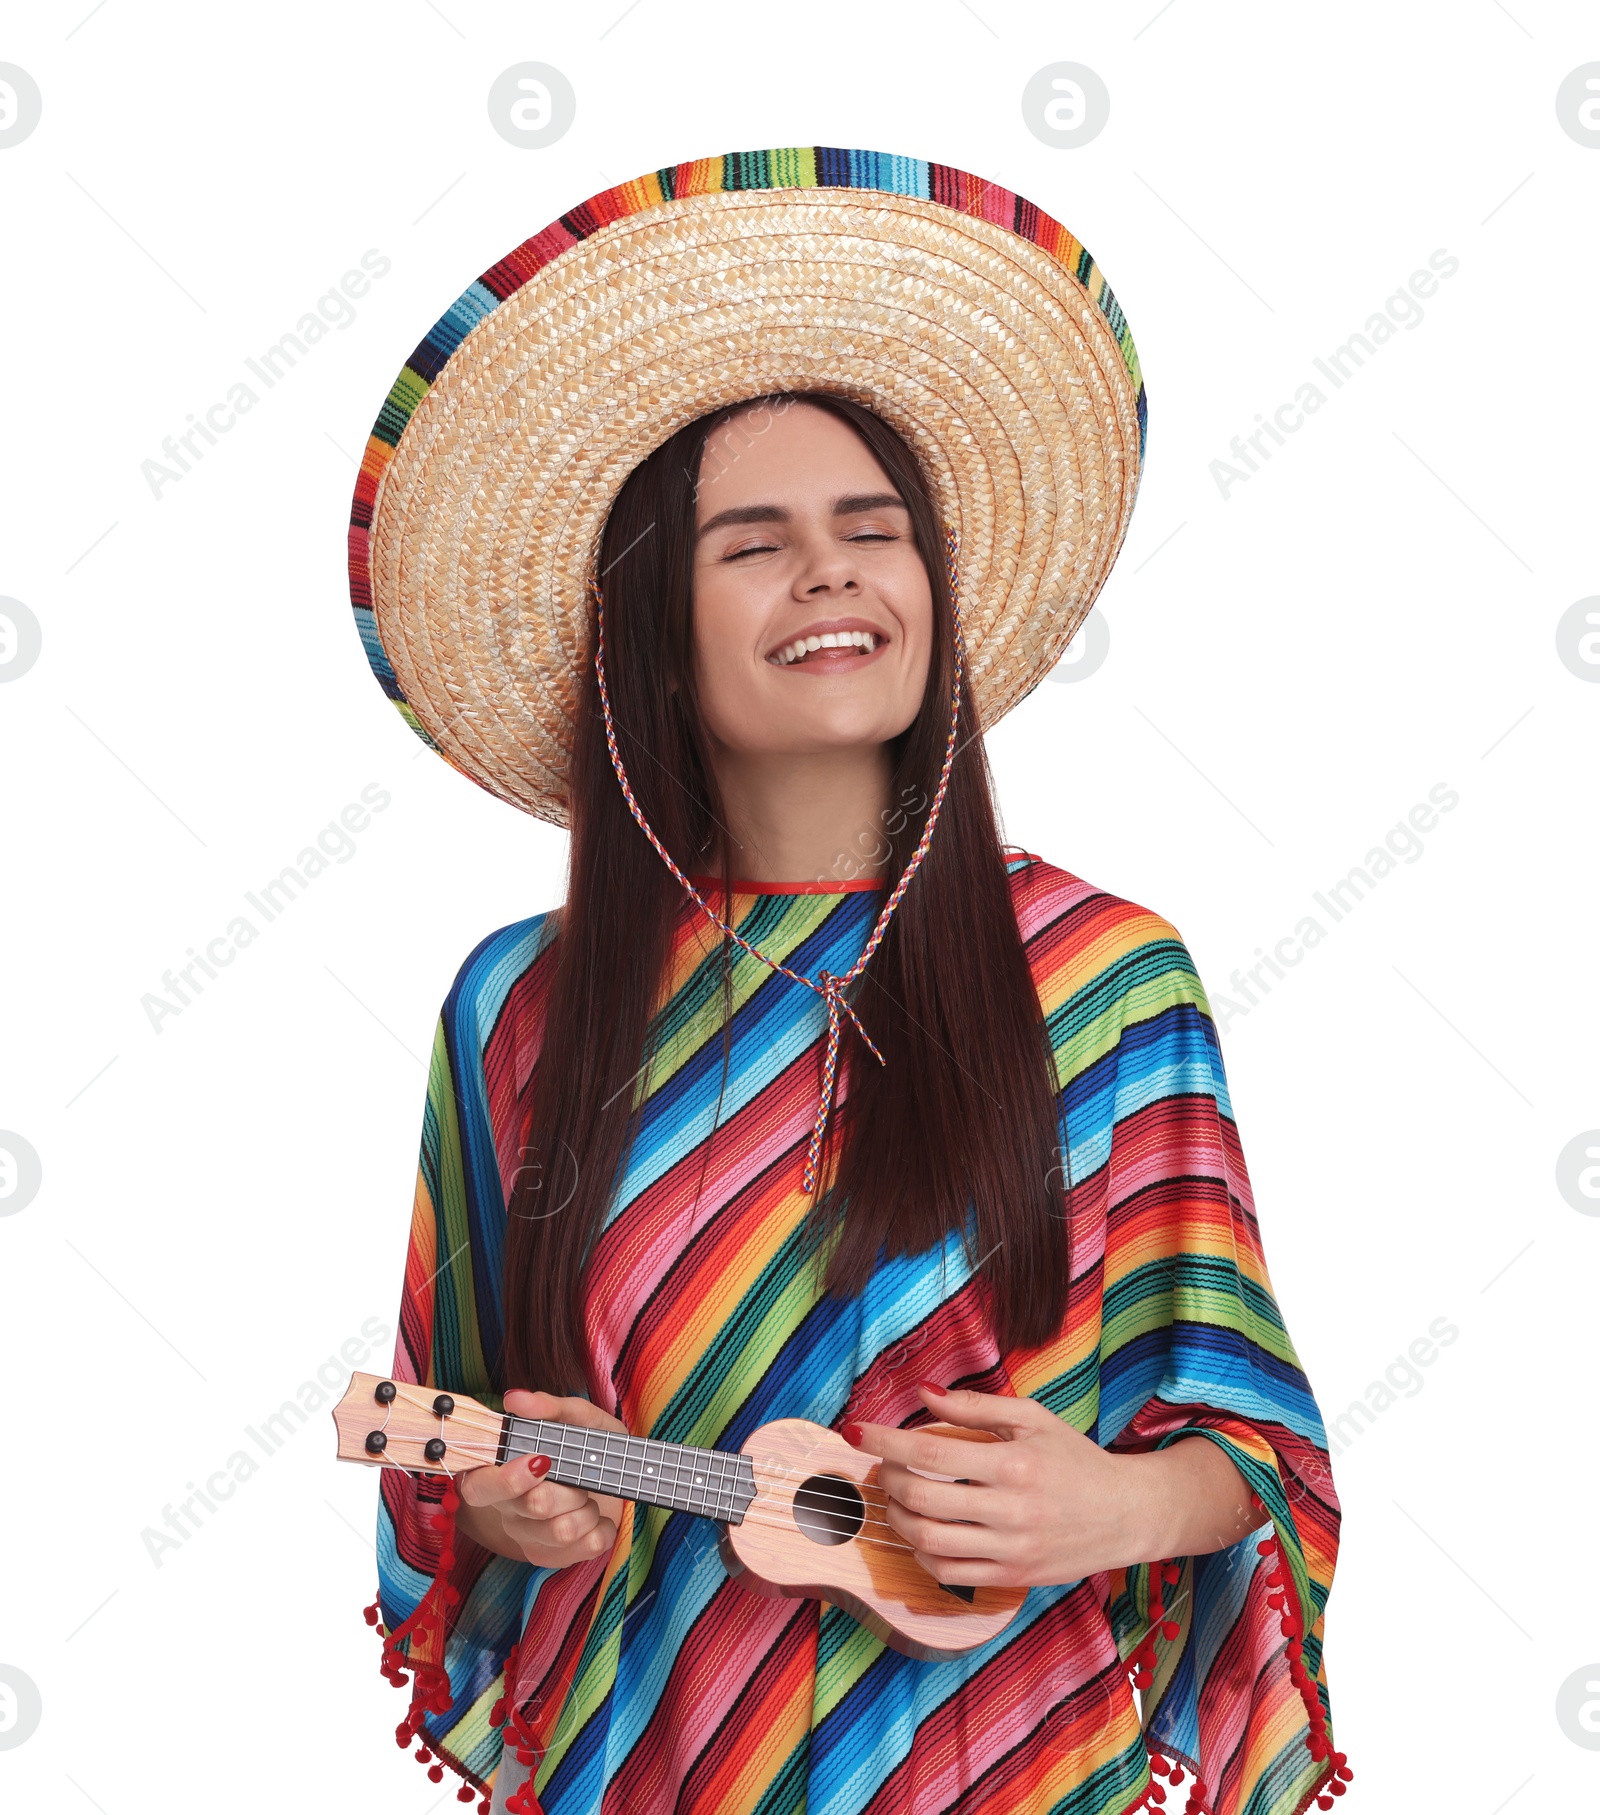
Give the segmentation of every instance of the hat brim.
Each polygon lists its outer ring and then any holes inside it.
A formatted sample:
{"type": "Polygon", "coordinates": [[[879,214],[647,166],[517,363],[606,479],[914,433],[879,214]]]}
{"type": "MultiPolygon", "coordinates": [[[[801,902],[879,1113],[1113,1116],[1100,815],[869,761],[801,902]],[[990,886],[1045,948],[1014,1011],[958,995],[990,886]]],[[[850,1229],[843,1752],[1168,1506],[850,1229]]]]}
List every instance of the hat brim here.
{"type": "Polygon", "coordinates": [[[556,824],[567,823],[566,771],[589,629],[588,578],[608,512],[627,475],[674,431],[709,411],[770,391],[831,390],[874,408],[918,453],[945,518],[957,531],[969,676],[981,722],[990,726],[1050,671],[1089,610],[1124,540],[1143,465],[1146,411],[1138,358],[1119,306],[1087,252],[1059,224],[1014,193],[947,166],[865,152],[797,147],[683,164],[604,191],[522,244],[467,291],[411,355],[368,440],[352,516],[349,556],[352,599],[371,666],[414,732],[495,796],[556,824]]]}

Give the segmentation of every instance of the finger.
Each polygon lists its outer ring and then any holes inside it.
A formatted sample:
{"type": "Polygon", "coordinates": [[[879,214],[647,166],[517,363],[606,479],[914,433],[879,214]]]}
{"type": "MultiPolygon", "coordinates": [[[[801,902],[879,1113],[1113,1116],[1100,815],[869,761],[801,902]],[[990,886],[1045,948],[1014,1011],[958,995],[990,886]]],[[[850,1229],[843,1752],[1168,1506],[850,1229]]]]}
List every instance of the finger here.
{"type": "Polygon", "coordinates": [[[949,1586],[1019,1586],[1017,1567],[1011,1562],[968,1557],[945,1557],[913,1550],[913,1554],[920,1565],[937,1580],[949,1586]]]}
{"type": "Polygon", "coordinates": [[[1016,1495],[1004,1495],[985,1485],[934,1481],[897,1463],[883,1461],[878,1471],[878,1482],[894,1504],[923,1517],[951,1523],[961,1521],[977,1525],[1006,1525],[1006,1515],[1017,1507],[1016,1495]]]}
{"type": "Polygon", "coordinates": [[[520,1516],[532,1519],[548,1519],[566,1513],[575,1511],[586,1504],[593,1504],[593,1497],[584,1490],[544,1480],[538,1481],[516,1499],[511,1509],[520,1516]]]}
{"type": "Polygon", "coordinates": [[[890,1525],[918,1552],[919,1559],[936,1558],[946,1563],[967,1562],[1001,1564],[1013,1561],[1021,1554],[1022,1544],[1020,1536],[992,1527],[950,1522],[924,1517],[891,1503],[887,1510],[890,1525]]]}
{"type": "Polygon", "coordinates": [[[575,1547],[579,1554],[578,1560],[587,1560],[607,1556],[614,1550],[616,1542],[616,1527],[610,1520],[602,1519],[584,1538],[580,1539],[575,1547]]]}
{"type": "Polygon", "coordinates": [[[563,1547],[571,1546],[600,1525],[600,1514],[592,1499],[586,1498],[582,1505],[542,1521],[550,1543],[563,1547]]]}
{"type": "Polygon", "coordinates": [[[999,1432],[1007,1435],[1041,1427],[1045,1421],[1058,1422],[1057,1416],[1031,1398],[983,1393],[964,1389],[946,1390],[933,1381],[921,1381],[918,1385],[925,1402],[945,1422],[969,1428],[999,1432]]]}
{"type": "Polygon", "coordinates": [[[591,1499],[583,1507],[548,1520],[530,1522],[528,1530],[547,1547],[586,1554],[601,1554],[609,1551],[615,1543],[616,1527],[612,1522],[601,1517],[591,1499]]]}
{"type": "Polygon", "coordinates": [[[534,1456],[515,1460],[496,1467],[482,1467],[465,1472],[459,1479],[458,1490],[467,1504],[477,1506],[495,1504],[517,1498],[543,1479],[550,1466],[550,1458],[543,1456],[534,1456]]]}
{"type": "Polygon", "coordinates": [[[570,1548],[573,1543],[583,1538],[599,1522],[591,1515],[584,1520],[584,1509],[578,1509],[549,1518],[525,1517],[516,1506],[505,1510],[501,1516],[506,1534],[520,1544],[533,1544],[544,1549],[557,1550],[570,1548]]]}
{"type": "Polygon", "coordinates": [[[523,1550],[528,1559],[552,1567],[561,1567],[609,1554],[615,1543],[615,1527],[602,1520],[572,1543],[560,1543],[554,1539],[549,1522],[508,1519],[505,1526],[506,1536],[523,1550]]]}
{"type": "Polygon", "coordinates": [[[904,1430],[885,1425],[847,1423],[841,1429],[841,1435],[864,1453],[935,1474],[992,1485],[999,1477],[1004,1448],[999,1442],[981,1441],[919,1429],[904,1430]]]}

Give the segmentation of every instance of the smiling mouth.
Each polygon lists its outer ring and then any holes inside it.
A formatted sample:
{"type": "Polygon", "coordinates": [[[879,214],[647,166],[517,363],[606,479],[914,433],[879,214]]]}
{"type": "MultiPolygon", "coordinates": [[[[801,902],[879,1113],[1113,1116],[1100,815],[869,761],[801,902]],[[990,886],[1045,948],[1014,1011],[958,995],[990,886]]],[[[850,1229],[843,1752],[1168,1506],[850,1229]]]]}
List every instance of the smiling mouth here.
{"type": "Polygon", "coordinates": [[[808,665],[818,666],[871,654],[888,640],[871,631],[853,629],[801,637],[774,651],[767,659],[778,666],[808,665]]]}

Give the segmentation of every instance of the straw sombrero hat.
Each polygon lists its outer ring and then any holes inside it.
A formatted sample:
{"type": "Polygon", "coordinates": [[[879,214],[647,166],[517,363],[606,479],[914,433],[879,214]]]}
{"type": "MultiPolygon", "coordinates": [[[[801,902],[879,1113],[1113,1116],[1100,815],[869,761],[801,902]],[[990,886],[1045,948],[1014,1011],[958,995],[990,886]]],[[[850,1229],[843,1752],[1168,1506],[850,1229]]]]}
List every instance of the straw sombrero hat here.
{"type": "Polygon", "coordinates": [[[1055,219],[1013,192],[947,165],[867,151],[801,147],[721,155],[656,171],[593,196],[521,244],[462,293],[407,360],[371,432],[356,489],[348,547],[352,601],[369,660],[386,692],[419,737],[489,792],[551,822],[566,824],[566,767],[590,629],[589,577],[607,513],[628,473],[676,430],[710,410],[768,391],[825,388],[872,406],[919,454],[946,522],[957,534],[969,678],[982,724],[991,725],[1049,672],[1091,607],[1126,534],[1145,454],[1145,394],[1133,341],[1113,293],[1086,250],[1055,219]]]}

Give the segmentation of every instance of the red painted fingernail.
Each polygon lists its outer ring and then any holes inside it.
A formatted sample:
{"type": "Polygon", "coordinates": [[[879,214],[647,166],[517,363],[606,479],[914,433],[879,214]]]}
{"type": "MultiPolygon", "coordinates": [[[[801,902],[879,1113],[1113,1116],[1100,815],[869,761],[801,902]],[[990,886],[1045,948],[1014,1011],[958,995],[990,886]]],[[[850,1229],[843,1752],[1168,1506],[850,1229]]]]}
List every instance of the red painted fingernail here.
{"type": "Polygon", "coordinates": [[[548,1471],[551,1465],[551,1458],[543,1455],[535,1455],[530,1460],[530,1474],[535,1478],[542,1478],[548,1471]]]}
{"type": "Polygon", "coordinates": [[[841,1427],[840,1433],[846,1442],[855,1447],[860,1447],[863,1435],[861,1424],[854,1422],[848,1422],[841,1427]]]}
{"type": "Polygon", "coordinates": [[[949,1390],[942,1385],[929,1379],[919,1382],[920,1388],[924,1391],[940,1396],[945,1396],[949,1390]]]}

